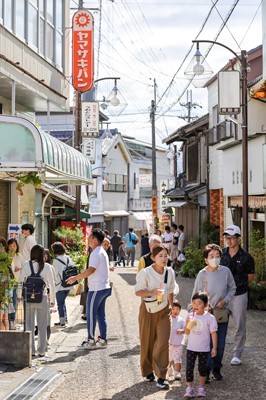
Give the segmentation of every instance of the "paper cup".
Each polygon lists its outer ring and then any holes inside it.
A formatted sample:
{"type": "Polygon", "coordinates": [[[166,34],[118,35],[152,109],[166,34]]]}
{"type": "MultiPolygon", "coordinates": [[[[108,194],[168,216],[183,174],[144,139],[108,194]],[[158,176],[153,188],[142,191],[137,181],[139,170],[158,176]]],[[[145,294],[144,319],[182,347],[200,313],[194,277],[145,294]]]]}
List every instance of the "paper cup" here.
{"type": "Polygon", "coordinates": [[[164,291],[164,289],[160,289],[160,292],[157,296],[157,301],[159,302],[163,302],[164,296],[165,289],[164,291]]]}
{"type": "Polygon", "coordinates": [[[187,323],[186,328],[187,326],[187,329],[191,330],[194,326],[196,324],[196,320],[194,319],[190,319],[187,323]]]}

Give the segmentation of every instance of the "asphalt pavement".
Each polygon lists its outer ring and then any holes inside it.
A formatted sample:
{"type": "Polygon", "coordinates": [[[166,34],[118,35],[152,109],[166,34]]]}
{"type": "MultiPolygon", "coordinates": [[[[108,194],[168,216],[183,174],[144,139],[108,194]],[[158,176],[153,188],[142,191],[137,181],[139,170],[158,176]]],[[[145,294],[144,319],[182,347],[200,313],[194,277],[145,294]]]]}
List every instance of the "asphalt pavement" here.
{"type": "MultiPolygon", "coordinates": [[[[69,400],[75,398],[94,400],[131,400],[176,399],[183,398],[185,387],[185,351],[183,355],[184,361],[181,373],[181,382],[175,381],[171,382],[171,388],[167,391],[158,390],[154,384],[144,382],[140,373],[139,358],[138,315],[140,299],[135,296],[134,291],[136,268],[125,268],[119,267],[110,275],[113,282],[113,293],[107,302],[108,344],[107,348],[91,350],[83,349],[80,345],[86,338],[86,323],[81,318],[81,306],[79,306],[79,296],[68,296],[67,303],[69,324],[65,329],[53,327],[53,332],[51,336],[49,350],[46,357],[33,360],[33,367],[20,370],[13,368],[7,368],[0,376],[0,399],[2,400],[24,381],[30,378],[41,368],[47,368],[60,374],[49,384],[42,393],[37,396],[38,400],[69,400]]],[[[252,310],[248,312],[246,349],[242,359],[242,365],[238,367],[232,367],[230,363],[233,347],[233,333],[231,323],[228,332],[222,372],[224,379],[218,382],[213,380],[207,386],[207,398],[214,400],[228,399],[241,400],[249,400],[253,398],[260,400],[265,399],[266,365],[265,312],[252,310]]],[[[180,293],[178,297],[183,307],[182,313],[185,315],[195,280],[190,278],[177,277],[177,281],[180,287],[180,293]]],[[[57,321],[57,314],[52,314],[52,324],[57,321]]]]}

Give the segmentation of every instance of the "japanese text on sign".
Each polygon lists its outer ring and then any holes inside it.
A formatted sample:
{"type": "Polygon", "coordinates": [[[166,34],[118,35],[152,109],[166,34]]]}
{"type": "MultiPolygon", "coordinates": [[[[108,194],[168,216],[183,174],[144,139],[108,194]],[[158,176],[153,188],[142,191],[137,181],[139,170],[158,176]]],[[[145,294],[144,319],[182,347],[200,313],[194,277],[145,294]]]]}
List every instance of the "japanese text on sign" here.
{"type": "Polygon", "coordinates": [[[158,212],[158,200],[157,196],[152,196],[152,214],[153,216],[157,216],[158,212]]]}
{"type": "Polygon", "coordinates": [[[160,210],[163,211],[166,207],[166,205],[168,201],[166,194],[167,188],[167,180],[161,180],[160,183],[160,210]]]}
{"type": "Polygon", "coordinates": [[[82,102],[82,119],[81,123],[82,135],[84,137],[98,137],[99,133],[99,103],[95,102],[82,102]]]}
{"type": "Polygon", "coordinates": [[[91,89],[93,85],[94,65],[93,42],[93,18],[92,14],[85,10],[80,10],[75,13],[72,20],[72,26],[73,24],[72,33],[72,73],[73,87],[78,91],[82,92],[87,91],[91,89]]]}

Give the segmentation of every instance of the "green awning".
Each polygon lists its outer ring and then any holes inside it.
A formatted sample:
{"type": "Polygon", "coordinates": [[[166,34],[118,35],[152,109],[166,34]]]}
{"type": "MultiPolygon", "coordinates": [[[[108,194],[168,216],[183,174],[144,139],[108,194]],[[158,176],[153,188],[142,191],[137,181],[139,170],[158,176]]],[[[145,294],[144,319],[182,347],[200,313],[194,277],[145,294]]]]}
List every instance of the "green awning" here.
{"type": "Polygon", "coordinates": [[[92,184],[92,174],[90,162],[82,153],[55,138],[38,128],[29,121],[23,118],[7,115],[0,115],[0,138],[1,142],[0,151],[0,156],[1,162],[0,171],[11,172],[20,172],[37,171],[43,178],[44,182],[57,183],[62,183],[78,185],[85,184],[92,184]]]}
{"type": "MultiPolygon", "coordinates": [[[[76,216],[76,210],[70,207],[66,206],[65,209],[65,217],[70,218],[75,218],[76,216]]],[[[81,209],[80,212],[80,218],[83,219],[89,219],[91,216],[91,214],[87,212],[86,211],[81,209]]]]}

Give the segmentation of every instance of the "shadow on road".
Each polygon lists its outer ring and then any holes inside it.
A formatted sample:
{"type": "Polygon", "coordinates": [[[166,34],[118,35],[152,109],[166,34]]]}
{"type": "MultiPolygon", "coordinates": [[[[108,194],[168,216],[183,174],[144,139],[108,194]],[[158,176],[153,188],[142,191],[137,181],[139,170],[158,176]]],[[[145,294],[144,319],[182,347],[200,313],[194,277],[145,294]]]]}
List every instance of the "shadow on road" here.
{"type": "Polygon", "coordinates": [[[129,285],[134,286],[136,283],[136,275],[132,273],[119,273],[117,274],[126,281],[129,285]]]}
{"type": "MultiPolygon", "coordinates": [[[[130,400],[128,399],[140,400],[147,396],[153,396],[149,398],[156,398],[156,394],[161,390],[157,388],[155,383],[141,382],[136,384],[117,393],[111,397],[106,397],[98,399],[101,400],[130,400]]],[[[174,391],[177,387],[173,387],[173,388],[167,391],[165,391],[165,399],[173,399],[174,391]]]]}
{"type": "Polygon", "coordinates": [[[119,358],[124,358],[129,357],[135,355],[139,355],[140,353],[140,346],[138,345],[132,348],[133,349],[124,350],[120,352],[114,353],[109,355],[110,357],[118,359],[119,358]]]}

